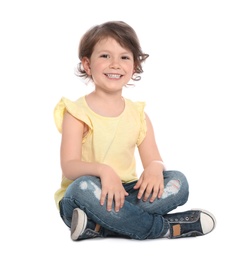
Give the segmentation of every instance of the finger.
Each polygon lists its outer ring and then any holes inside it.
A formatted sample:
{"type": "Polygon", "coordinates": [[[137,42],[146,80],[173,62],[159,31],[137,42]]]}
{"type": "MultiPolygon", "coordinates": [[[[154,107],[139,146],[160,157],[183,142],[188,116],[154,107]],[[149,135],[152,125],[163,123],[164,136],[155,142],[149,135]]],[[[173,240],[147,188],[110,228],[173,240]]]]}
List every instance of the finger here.
{"type": "Polygon", "coordinates": [[[139,189],[139,191],[137,197],[139,199],[141,199],[145,191],[145,189],[142,185],[139,189]]]}
{"type": "Polygon", "coordinates": [[[121,196],[120,201],[120,207],[121,209],[124,205],[125,200],[125,196],[121,196]]]}
{"type": "Polygon", "coordinates": [[[142,181],[141,177],[137,182],[133,188],[135,189],[139,189],[142,182],[142,181]]]}
{"type": "Polygon", "coordinates": [[[120,207],[121,209],[124,205],[125,201],[125,197],[129,195],[126,191],[124,193],[120,198],[121,203],[120,207]]]}
{"type": "Polygon", "coordinates": [[[115,197],[115,211],[118,212],[124,205],[125,200],[125,196],[129,195],[124,189],[124,192],[121,192],[120,195],[121,196],[115,197]]]}
{"type": "Polygon", "coordinates": [[[158,193],[158,198],[161,198],[163,194],[164,190],[164,185],[161,185],[158,193]]]}
{"type": "Polygon", "coordinates": [[[159,193],[159,189],[155,187],[154,189],[153,187],[153,192],[151,197],[149,201],[152,202],[157,198],[159,193]]]}
{"type": "Polygon", "coordinates": [[[121,205],[121,197],[119,193],[117,193],[116,195],[115,193],[114,199],[115,207],[115,211],[118,212],[119,212],[121,205]]]}
{"type": "Polygon", "coordinates": [[[111,211],[112,207],[113,200],[113,196],[110,192],[107,197],[107,211],[111,211]]]}
{"type": "Polygon", "coordinates": [[[143,196],[143,201],[147,201],[147,199],[151,196],[152,190],[152,188],[148,186],[146,189],[146,190],[143,196]]]}
{"type": "Polygon", "coordinates": [[[101,193],[100,201],[100,205],[102,205],[103,206],[105,202],[107,194],[103,191],[101,193]]]}

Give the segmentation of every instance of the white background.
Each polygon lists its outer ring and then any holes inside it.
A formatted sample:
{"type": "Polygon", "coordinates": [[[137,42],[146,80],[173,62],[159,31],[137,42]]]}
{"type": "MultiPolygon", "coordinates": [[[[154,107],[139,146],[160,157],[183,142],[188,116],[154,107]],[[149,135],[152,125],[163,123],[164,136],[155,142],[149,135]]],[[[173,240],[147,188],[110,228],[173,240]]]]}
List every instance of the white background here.
{"type": "Polygon", "coordinates": [[[0,96],[1,126],[0,130],[1,174],[1,227],[0,231],[1,241],[0,259],[7,259],[127,259],[131,258],[148,259],[155,257],[161,259],[210,259],[231,257],[237,259],[247,259],[247,251],[247,192],[248,128],[247,124],[248,50],[248,14],[247,1],[223,1],[217,0],[199,1],[138,1],[84,0],[16,1],[0,1],[0,96]],[[130,24],[136,31],[140,39],[143,51],[151,55],[145,63],[142,79],[135,87],[124,91],[125,96],[137,100],[146,101],[146,110],[153,123],[159,148],[168,169],[180,170],[187,175],[190,186],[190,195],[188,203],[176,211],[198,207],[207,209],[215,214],[217,221],[216,230],[207,236],[195,238],[173,240],[163,239],[140,241],[120,239],[98,239],[76,242],[70,241],[70,233],[60,218],[52,196],[59,186],[60,178],[59,151],[60,137],[53,120],[53,108],[62,96],[74,99],[92,90],[86,86],[74,75],[74,68],[78,62],[77,51],[79,41],[83,33],[90,27],[109,20],[122,20],[130,24]]]}

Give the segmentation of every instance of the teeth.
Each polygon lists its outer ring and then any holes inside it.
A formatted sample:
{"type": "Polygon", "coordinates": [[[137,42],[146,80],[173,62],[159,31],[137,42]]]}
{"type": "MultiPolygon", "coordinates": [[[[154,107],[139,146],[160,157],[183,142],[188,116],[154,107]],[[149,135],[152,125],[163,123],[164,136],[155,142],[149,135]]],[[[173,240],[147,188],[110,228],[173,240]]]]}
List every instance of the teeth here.
{"type": "Polygon", "coordinates": [[[120,78],[121,76],[122,75],[116,74],[105,74],[110,78],[120,78]]]}

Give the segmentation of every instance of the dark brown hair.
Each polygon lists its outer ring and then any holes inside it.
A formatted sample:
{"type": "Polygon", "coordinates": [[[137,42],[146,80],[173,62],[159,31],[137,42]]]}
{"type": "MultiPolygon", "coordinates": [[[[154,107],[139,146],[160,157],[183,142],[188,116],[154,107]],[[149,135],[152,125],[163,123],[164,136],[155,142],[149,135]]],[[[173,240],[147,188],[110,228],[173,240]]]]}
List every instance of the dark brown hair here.
{"type": "MultiPolygon", "coordinates": [[[[83,57],[86,57],[90,59],[95,45],[101,40],[105,38],[110,37],[114,39],[123,47],[131,51],[133,55],[134,61],[134,68],[136,76],[133,75],[133,80],[136,81],[140,80],[141,78],[138,74],[143,73],[142,64],[150,55],[143,53],[136,33],[132,27],[122,21],[110,21],[105,23],[95,26],[89,29],[83,36],[80,41],[78,52],[78,56],[81,61],[83,57]]],[[[89,77],[86,72],[82,67],[80,62],[77,67],[76,75],[80,77],[87,78],[89,77]]]]}

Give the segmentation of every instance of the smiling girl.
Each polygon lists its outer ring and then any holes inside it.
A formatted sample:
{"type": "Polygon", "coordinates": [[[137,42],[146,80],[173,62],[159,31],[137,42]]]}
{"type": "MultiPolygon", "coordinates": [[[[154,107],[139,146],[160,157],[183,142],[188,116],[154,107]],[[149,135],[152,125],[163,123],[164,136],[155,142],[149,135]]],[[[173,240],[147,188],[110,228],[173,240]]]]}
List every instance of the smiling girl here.
{"type": "Polygon", "coordinates": [[[207,234],[215,228],[215,220],[212,214],[204,210],[192,210],[176,213],[168,213],[187,202],[189,193],[187,178],[180,172],[166,169],[157,146],[151,121],[145,110],[145,102],[134,102],[122,96],[123,87],[127,86],[131,80],[136,81],[141,79],[140,74],[143,73],[142,64],[149,56],[142,51],[139,41],[135,32],[128,24],[120,21],[111,21],[90,28],[82,37],[79,47],[79,53],[78,76],[91,80],[94,85],[94,91],[73,101],[63,97],[56,106],[54,112],[55,123],[62,135],[61,144],[61,160],[62,176],[61,187],[55,192],[55,201],[63,221],[71,229],[71,240],[79,240],[96,237],[125,237],[139,240],[161,238],[161,237],[172,238],[199,236],[207,234]],[[137,147],[143,167],[143,171],[139,175],[136,170],[135,150],[137,147]]]}

